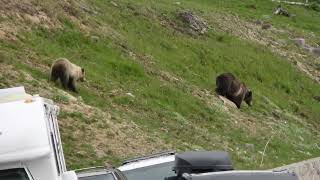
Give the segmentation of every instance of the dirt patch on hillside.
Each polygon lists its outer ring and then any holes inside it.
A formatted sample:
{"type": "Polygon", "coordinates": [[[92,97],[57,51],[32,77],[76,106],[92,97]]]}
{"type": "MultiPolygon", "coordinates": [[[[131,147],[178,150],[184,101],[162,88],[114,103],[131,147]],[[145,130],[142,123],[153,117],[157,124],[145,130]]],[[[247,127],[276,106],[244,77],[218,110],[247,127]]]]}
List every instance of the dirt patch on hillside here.
{"type": "Polygon", "coordinates": [[[17,34],[20,32],[28,31],[36,27],[40,27],[46,29],[54,29],[61,28],[67,19],[80,28],[83,32],[88,33],[91,31],[90,27],[85,23],[89,21],[88,20],[89,16],[85,16],[84,14],[92,15],[98,12],[95,11],[83,1],[76,1],[72,0],[64,1],[46,1],[24,0],[2,0],[0,3],[0,39],[9,40],[17,40],[17,34]]]}
{"type": "Polygon", "coordinates": [[[72,128],[76,130],[69,132],[67,132],[82,138],[79,141],[85,140],[93,146],[99,158],[112,154],[123,158],[133,156],[148,154],[154,151],[158,151],[165,148],[165,144],[161,140],[154,137],[150,137],[146,134],[143,131],[140,127],[130,120],[120,119],[121,117],[113,116],[108,112],[104,112],[96,108],[87,105],[81,102],[72,100],[66,104],[59,104],[59,105],[64,113],[70,114],[69,117],[59,119],[61,127],[67,129],[72,128]],[[80,118],[70,118],[74,113],[76,114],[81,112],[80,118]],[[154,140],[158,143],[153,143],[154,140]]]}
{"type": "Polygon", "coordinates": [[[42,9],[34,4],[29,0],[2,0],[0,3],[0,39],[6,40],[10,40],[17,41],[17,35],[20,31],[29,30],[34,25],[40,25],[46,28],[50,28],[56,26],[57,22],[52,18],[47,15],[42,9]]]}
{"type": "Polygon", "coordinates": [[[32,1],[28,0],[3,0],[1,1],[0,2],[0,12],[3,20],[8,19],[6,18],[12,19],[15,21],[28,23],[35,24],[42,24],[50,26],[54,26],[56,22],[51,18],[43,11],[41,7],[39,7],[32,3],[32,1]]]}

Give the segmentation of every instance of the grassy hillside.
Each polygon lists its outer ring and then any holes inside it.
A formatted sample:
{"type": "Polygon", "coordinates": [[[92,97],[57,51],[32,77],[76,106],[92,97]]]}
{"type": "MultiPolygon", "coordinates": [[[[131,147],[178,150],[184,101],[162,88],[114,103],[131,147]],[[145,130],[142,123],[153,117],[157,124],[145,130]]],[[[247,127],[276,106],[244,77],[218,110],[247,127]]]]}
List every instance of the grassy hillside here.
{"type": "Polygon", "coordinates": [[[311,46],[319,43],[320,13],[298,6],[284,6],[296,16],[291,18],[281,16],[272,16],[272,11],[278,4],[267,1],[235,1],[186,0],[177,2],[166,0],[120,0],[116,1],[88,0],[77,1],[25,0],[21,1],[0,2],[0,36],[0,87],[24,85],[28,91],[53,99],[62,107],[59,119],[65,154],[69,168],[77,168],[105,164],[117,164],[126,158],[158,151],[173,149],[180,151],[199,149],[212,150],[225,150],[230,152],[237,168],[270,168],[320,155],[319,130],[320,104],[312,97],[320,95],[319,76],[320,63],[318,59],[294,46],[289,38],[304,37],[311,46]],[[227,107],[215,96],[215,76],[225,71],[233,73],[254,91],[254,104],[252,109],[245,105],[240,110],[227,107]],[[63,91],[59,84],[48,83],[48,74],[51,62],[58,57],[65,57],[85,68],[87,73],[87,82],[77,84],[80,90],[78,95],[63,91]],[[182,10],[190,10],[207,22],[209,29],[205,35],[191,35],[187,32],[189,27],[179,20],[176,13],[182,10]],[[273,25],[272,30],[263,30],[252,22],[261,19],[273,25]],[[261,167],[260,163],[264,147],[268,140],[270,141],[261,167]]]}

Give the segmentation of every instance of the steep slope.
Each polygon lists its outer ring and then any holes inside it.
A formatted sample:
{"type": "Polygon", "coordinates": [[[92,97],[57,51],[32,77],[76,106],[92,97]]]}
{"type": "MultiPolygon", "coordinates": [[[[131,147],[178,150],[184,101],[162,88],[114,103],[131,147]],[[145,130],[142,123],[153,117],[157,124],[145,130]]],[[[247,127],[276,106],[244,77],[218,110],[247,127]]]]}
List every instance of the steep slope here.
{"type": "Polygon", "coordinates": [[[311,44],[319,43],[320,14],[302,7],[286,7],[296,14],[295,18],[270,16],[276,4],[265,1],[228,2],[204,1],[184,1],[174,2],[167,0],[156,1],[144,0],[134,0],[104,1],[100,0],[80,1],[22,0],[24,1],[0,1],[0,87],[24,85],[28,91],[53,99],[61,106],[61,114],[59,118],[68,166],[72,168],[76,168],[107,163],[118,163],[125,158],[170,149],[181,151],[193,149],[224,150],[231,152],[238,168],[269,168],[313,157],[320,156],[319,131],[320,104],[314,97],[320,95],[319,76],[319,59],[297,48],[289,39],[302,36],[311,44]],[[214,95],[215,78],[218,74],[226,71],[231,72],[245,82],[254,91],[254,105],[251,109],[245,105],[240,110],[227,107],[214,95]],[[87,82],[78,84],[80,88],[80,95],[63,91],[58,84],[48,83],[48,74],[51,62],[57,57],[65,57],[85,68],[87,73],[87,82]],[[183,23],[176,14],[183,10],[190,10],[207,22],[209,31],[204,35],[190,34],[189,26],[183,23]],[[263,30],[252,22],[269,14],[267,20],[274,25],[271,30],[263,30]],[[262,167],[260,163],[265,145],[269,140],[262,167]]]}

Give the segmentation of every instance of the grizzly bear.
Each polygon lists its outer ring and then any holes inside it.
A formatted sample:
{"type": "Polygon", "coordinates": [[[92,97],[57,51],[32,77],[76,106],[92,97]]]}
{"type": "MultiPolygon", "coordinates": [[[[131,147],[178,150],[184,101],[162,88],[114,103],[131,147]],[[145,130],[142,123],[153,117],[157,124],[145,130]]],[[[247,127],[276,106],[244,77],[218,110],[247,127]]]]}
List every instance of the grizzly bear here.
{"type": "Polygon", "coordinates": [[[216,78],[216,93],[220,95],[225,97],[234,103],[235,103],[238,108],[240,108],[243,100],[250,106],[252,105],[252,91],[247,88],[246,88],[245,84],[238,81],[233,74],[229,73],[223,73],[216,78]]]}
{"type": "Polygon", "coordinates": [[[51,67],[50,78],[50,80],[54,82],[58,79],[60,79],[60,81],[63,87],[77,93],[79,92],[76,90],[75,83],[77,81],[82,81],[82,83],[85,79],[85,73],[84,69],[70,62],[68,59],[64,58],[60,58],[56,60],[55,60],[51,67]]]}

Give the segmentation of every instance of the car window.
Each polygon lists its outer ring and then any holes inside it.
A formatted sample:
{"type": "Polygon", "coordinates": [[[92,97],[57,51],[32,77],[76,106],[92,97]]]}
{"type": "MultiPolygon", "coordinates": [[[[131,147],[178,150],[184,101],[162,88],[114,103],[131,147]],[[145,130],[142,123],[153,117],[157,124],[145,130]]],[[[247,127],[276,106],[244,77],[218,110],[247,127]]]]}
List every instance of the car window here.
{"type": "Polygon", "coordinates": [[[115,174],[119,180],[128,180],[126,176],[118,169],[114,169],[115,174]]]}
{"type": "Polygon", "coordinates": [[[14,168],[16,169],[0,170],[0,180],[30,180],[24,168],[14,168]]]}
{"type": "Polygon", "coordinates": [[[125,171],[122,172],[124,173],[128,180],[164,180],[165,176],[166,177],[174,176],[175,174],[172,170],[172,168],[174,164],[174,162],[167,162],[169,163],[164,163],[146,167],[125,171]]]}
{"type": "Polygon", "coordinates": [[[80,180],[116,180],[112,174],[110,173],[106,174],[92,176],[84,177],[77,178],[80,180]]]}

